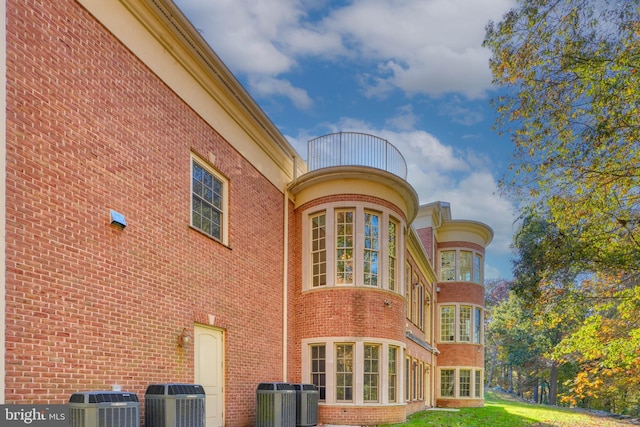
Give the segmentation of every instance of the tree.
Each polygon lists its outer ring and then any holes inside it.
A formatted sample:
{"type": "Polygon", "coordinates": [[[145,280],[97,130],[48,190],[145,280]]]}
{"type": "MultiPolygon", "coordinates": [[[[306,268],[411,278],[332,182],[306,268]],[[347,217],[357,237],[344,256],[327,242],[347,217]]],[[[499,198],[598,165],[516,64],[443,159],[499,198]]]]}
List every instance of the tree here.
{"type": "Polygon", "coordinates": [[[509,173],[502,180],[503,189],[532,210],[547,217],[560,233],[571,236],[576,244],[585,251],[582,260],[593,271],[640,272],[640,122],[640,0],[605,2],[597,0],[521,0],[518,7],[506,14],[500,23],[488,23],[484,45],[492,50],[490,64],[495,84],[504,89],[506,94],[493,100],[498,116],[496,126],[500,132],[510,134],[515,146],[514,160],[509,173]]]}

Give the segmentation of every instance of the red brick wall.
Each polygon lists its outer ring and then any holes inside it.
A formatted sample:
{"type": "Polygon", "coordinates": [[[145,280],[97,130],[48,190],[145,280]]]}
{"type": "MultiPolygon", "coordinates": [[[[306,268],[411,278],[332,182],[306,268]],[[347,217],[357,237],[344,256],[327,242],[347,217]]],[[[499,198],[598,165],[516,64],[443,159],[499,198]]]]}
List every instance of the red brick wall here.
{"type": "Polygon", "coordinates": [[[446,282],[440,282],[436,285],[440,288],[437,299],[438,304],[457,303],[455,302],[473,304],[484,307],[484,286],[470,282],[462,282],[448,281],[446,282]]]}
{"type": "Polygon", "coordinates": [[[7,146],[6,399],[8,403],[63,403],[74,391],[107,389],[116,383],[142,397],[147,383],[193,380],[193,343],[182,351],[175,343],[180,331],[215,314],[215,325],[225,329],[226,371],[226,426],[253,424],[257,382],[282,379],[283,195],[274,187],[83,9],[71,0],[49,1],[7,0],[7,146]],[[229,248],[189,228],[190,151],[216,155],[216,166],[230,181],[229,248]],[[128,225],[124,231],[109,227],[109,208],[124,214],[128,225]]]}
{"type": "Polygon", "coordinates": [[[390,424],[403,422],[406,418],[406,407],[403,405],[378,407],[328,406],[319,406],[319,417],[324,424],[351,425],[373,426],[381,424],[390,424]]]}

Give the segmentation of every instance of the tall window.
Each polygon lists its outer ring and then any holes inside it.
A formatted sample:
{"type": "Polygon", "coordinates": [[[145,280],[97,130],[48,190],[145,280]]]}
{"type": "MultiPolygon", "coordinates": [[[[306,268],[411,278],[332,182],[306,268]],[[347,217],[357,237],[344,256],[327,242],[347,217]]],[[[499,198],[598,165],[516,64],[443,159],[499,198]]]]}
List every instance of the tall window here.
{"type": "Polygon", "coordinates": [[[455,369],[442,369],[440,377],[440,395],[443,397],[455,397],[455,369]]]}
{"type": "Polygon", "coordinates": [[[459,311],[460,309],[459,336],[459,341],[464,342],[470,342],[472,329],[471,328],[471,324],[472,306],[460,306],[459,311]]]}
{"type": "Polygon", "coordinates": [[[397,382],[398,376],[397,367],[398,347],[390,346],[388,350],[388,402],[397,402],[397,382]]]}
{"type": "Polygon", "coordinates": [[[336,284],[353,284],[354,264],[354,215],[353,211],[337,211],[336,216],[336,284]]]}
{"type": "Polygon", "coordinates": [[[225,197],[224,198],[225,185],[221,178],[213,173],[211,169],[206,167],[194,159],[192,159],[192,181],[191,224],[193,227],[218,240],[223,240],[223,221],[225,197]]]}
{"type": "Polygon", "coordinates": [[[481,284],[482,282],[481,269],[482,263],[482,259],[481,255],[477,254],[474,254],[474,281],[481,284]]]}
{"type": "Polygon", "coordinates": [[[321,213],[312,217],[311,222],[311,241],[312,285],[314,287],[325,286],[327,282],[326,281],[326,213],[321,213]]]}
{"type": "Polygon", "coordinates": [[[353,401],[353,344],[336,344],[336,401],[353,401]]]}
{"type": "Polygon", "coordinates": [[[424,330],[424,286],[421,282],[418,288],[418,325],[421,330],[424,330]]]}
{"type": "Polygon", "coordinates": [[[414,360],[412,364],[412,396],[413,400],[417,400],[418,396],[419,377],[418,372],[418,364],[417,360],[414,360]]]}
{"type": "Polygon", "coordinates": [[[412,316],[411,318],[413,323],[417,325],[418,324],[419,308],[420,303],[419,298],[418,274],[414,271],[412,278],[412,316]]]}
{"type": "Polygon", "coordinates": [[[440,340],[442,342],[453,342],[455,339],[455,306],[440,306],[440,331],[441,329],[440,340]]]}
{"type": "Polygon", "coordinates": [[[471,370],[465,369],[461,369],[459,372],[459,397],[471,397],[471,370]]]}
{"type": "Polygon", "coordinates": [[[482,371],[476,369],[475,374],[475,392],[474,397],[479,398],[483,397],[482,396],[482,385],[483,387],[482,378],[482,371]]]}
{"type": "Polygon", "coordinates": [[[455,280],[456,263],[455,262],[456,251],[452,250],[453,251],[441,251],[441,281],[451,281],[455,280]]]}
{"type": "Polygon", "coordinates": [[[380,345],[364,345],[364,379],[363,383],[364,389],[363,401],[367,402],[377,402],[379,399],[379,361],[380,345]]]}
{"type": "Polygon", "coordinates": [[[379,215],[373,213],[365,212],[364,231],[364,284],[370,286],[378,286],[379,262],[379,215]]]}
{"type": "Polygon", "coordinates": [[[411,358],[407,356],[406,358],[405,356],[405,400],[410,402],[411,396],[410,392],[411,390],[410,386],[411,382],[411,358]]]}
{"type": "Polygon", "coordinates": [[[418,396],[419,400],[423,400],[424,398],[424,374],[425,370],[424,367],[424,363],[421,361],[419,365],[419,369],[418,378],[419,382],[418,391],[418,396]]]}
{"type": "Polygon", "coordinates": [[[388,234],[388,275],[389,273],[388,282],[388,289],[392,291],[396,290],[397,272],[397,224],[393,221],[389,221],[388,234]]]}
{"type": "Polygon", "coordinates": [[[472,281],[472,252],[468,251],[460,251],[459,256],[459,272],[458,281],[472,281]]]}
{"type": "Polygon", "coordinates": [[[326,400],[326,368],[325,345],[313,345],[310,347],[311,353],[311,381],[318,388],[319,394],[319,400],[326,400]]]}
{"type": "Polygon", "coordinates": [[[412,289],[411,282],[411,265],[407,262],[405,266],[405,278],[404,282],[405,292],[406,314],[406,319],[411,319],[411,287],[412,289]]]}
{"type": "Polygon", "coordinates": [[[479,344],[482,342],[482,331],[483,327],[482,318],[482,312],[481,308],[475,307],[477,308],[474,308],[475,317],[474,326],[474,343],[479,344]]]}

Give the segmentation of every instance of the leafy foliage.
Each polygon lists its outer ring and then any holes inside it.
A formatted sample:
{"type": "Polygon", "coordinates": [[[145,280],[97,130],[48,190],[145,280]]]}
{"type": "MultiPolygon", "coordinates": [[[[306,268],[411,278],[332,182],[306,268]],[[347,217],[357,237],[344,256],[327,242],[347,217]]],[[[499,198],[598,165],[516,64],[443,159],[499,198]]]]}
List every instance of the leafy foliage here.
{"type": "Polygon", "coordinates": [[[593,261],[602,267],[635,271],[640,270],[640,116],[640,38],[639,1],[607,2],[596,0],[528,0],[509,12],[499,24],[488,24],[484,44],[494,52],[490,64],[496,84],[506,89],[506,94],[494,100],[498,116],[497,128],[502,132],[510,134],[515,146],[515,156],[510,175],[503,179],[504,188],[536,212],[544,212],[561,232],[572,236],[585,247],[592,248],[593,261]]]}

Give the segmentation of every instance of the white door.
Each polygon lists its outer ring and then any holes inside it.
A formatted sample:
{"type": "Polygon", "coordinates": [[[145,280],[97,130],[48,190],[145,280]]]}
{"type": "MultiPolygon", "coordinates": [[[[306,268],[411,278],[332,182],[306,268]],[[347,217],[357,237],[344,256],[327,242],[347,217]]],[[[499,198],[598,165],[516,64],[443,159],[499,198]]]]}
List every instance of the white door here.
{"type": "Polygon", "coordinates": [[[194,365],[195,371],[195,383],[203,386],[206,394],[206,402],[205,406],[206,416],[206,427],[222,427],[224,424],[224,392],[223,388],[224,382],[223,351],[223,332],[212,328],[195,326],[194,334],[195,338],[194,349],[195,361],[194,365]]]}

